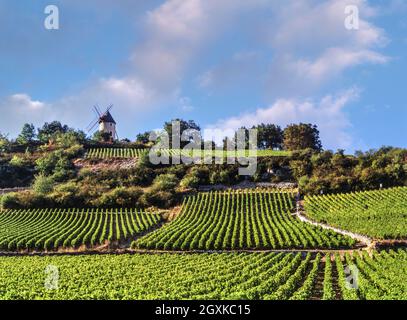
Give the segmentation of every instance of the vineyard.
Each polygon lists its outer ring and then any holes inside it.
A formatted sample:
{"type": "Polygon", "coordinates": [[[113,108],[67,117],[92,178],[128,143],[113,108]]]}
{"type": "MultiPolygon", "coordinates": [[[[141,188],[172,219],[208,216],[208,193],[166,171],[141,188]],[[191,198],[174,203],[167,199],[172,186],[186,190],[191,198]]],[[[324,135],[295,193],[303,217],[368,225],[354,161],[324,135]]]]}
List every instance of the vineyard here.
{"type": "Polygon", "coordinates": [[[247,150],[232,150],[228,151],[222,150],[196,150],[186,149],[182,150],[178,149],[159,149],[156,151],[162,155],[173,156],[196,157],[201,158],[214,157],[221,158],[234,157],[232,158],[239,157],[255,156],[262,157],[289,156],[291,153],[290,151],[268,150],[255,150],[251,151],[247,150]]]}
{"type": "MultiPolygon", "coordinates": [[[[192,152],[192,150],[168,149],[160,149],[154,152],[158,155],[171,157],[174,156],[192,157],[205,158],[212,157],[216,158],[239,157],[239,156],[243,157],[251,155],[248,150],[236,151],[210,150],[201,150],[192,152]]],[[[123,148],[92,148],[87,151],[85,158],[90,159],[98,159],[121,158],[138,158],[149,151],[149,149],[123,148]]],[[[261,157],[289,156],[291,152],[287,151],[265,150],[257,150],[256,156],[261,157]]]]}
{"type": "Polygon", "coordinates": [[[25,249],[46,250],[71,247],[76,248],[82,245],[94,246],[109,241],[122,241],[133,238],[137,235],[146,231],[161,221],[161,216],[157,214],[146,213],[131,209],[125,210],[69,209],[38,209],[36,210],[12,210],[1,212],[0,217],[0,250],[16,250],[25,249]]]}
{"type": "Polygon", "coordinates": [[[327,223],[333,226],[381,239],[407,239],[407,187],[399,187],[390,189],[343,194],[305,197],[305,209],[308,216],[318,221],[327,223]]]}
{"type": "Polygon", "coordinates": [[[332,255],[289,253],[226,253],[139,255],[95,255],[32,257],[0,257],[0,299],[175,299],[269,299],[273,300],[342,299],[407,299],[407,252],[403,250],[377,253],[371,257],[367,254],[347,255],[341,259],[340,255],[332,255]],[[348,288],[345,278],[344,267],[348,264],[355,264],[359,270],[356,288],[348,288]],[[58,278],[58,290],[48,290],[44,285],[50,275],[47,269],[51,265],[58,278]]]}
{"type": "Polygon", "coordinates": [[[132,243],[134,247],[152,249],[186,250],[195,249],[213,250],[226,249],[247,249],[312,248],[331,248],[348,247],[354,244],[353,239],[300,222],[291,213],[294,209],[294,194],[289,192],[243,190],[238,191],[222,191],[202,193],[185,198],[181,214],[174,221],[132,243]]]}
{"type": "Polygon", "coordinates": [[[143,154],[149,151],[147,149],[125,148],[92,148],[87,151],[85,158],[90,159],[98,159],[121,158],[138,158],[143,154]]]}

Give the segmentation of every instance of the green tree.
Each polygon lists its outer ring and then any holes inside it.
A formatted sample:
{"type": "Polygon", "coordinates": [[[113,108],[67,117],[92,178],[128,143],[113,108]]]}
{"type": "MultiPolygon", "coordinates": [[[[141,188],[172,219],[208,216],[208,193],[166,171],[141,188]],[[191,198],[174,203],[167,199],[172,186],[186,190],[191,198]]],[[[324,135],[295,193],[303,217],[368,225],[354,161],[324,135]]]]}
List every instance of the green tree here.
{"type": "Polygon", "coordinates": [[[20,133],[16,140],[18,144],[27,144],[32,142],[36,137],[35,128],[33,124],[25,123],[20,133]]]}
{"type": "Polygon", "coordinates": [[[146,144],[150,142],[149,138],[150,134],[149,130],[148,132],[141,133],[137,134],[136,141],[136,142],[144,144],[146,144]]]}
{"type": "Polygon", "coordinates": [[[54,121],[50,123],[46,122],[43,126],[42,128],[38,129],[38,135],[37,135],[39,140],[44,143],[48,143],[51,140],[55,139],[55,138],[58,134],[65,133],[69,131],[73,131],[67,125],[63,125],[58,121],[54,121]]]}
{"type": "Polygon", "coordinates": [[[257,126],[253,126],[252,129],[258,129],[258,149],[281,149],[283,145],[283,131],[280,126],[272,124],[263,124],[263,123],[257,126]]]}
{"type": "Polygon", "coordinates": [[[292,124],[286,127],[283,134],[285,139],[283,141],[285,150],[301,150],[309,148],[318,151],[322,151],[322,144],[320,140],[319,132],[316,125],[300,123],[301,124],[292,124]]]}
{"type": "Polygon", "coordinates": [[[5,135],[0,132],[0,152],[7,152],[9,149],[10,145],[10,141],[8,139],[7,135],[5,135]]]}
{"type": "MultiPolygon", "coordinates": [[[[180,133],[181,135],[188,130],[195,130],[200,132],[201,128],[198,124],[196,124],[194,120],[190,120],[186,121],[178,118],[171,121],[165,123],[163,129],[167,132],[169,137],[170,147],[172,147],[172,123],[178,121],[180,124],[180,133]]],[[[180,146],[181,148],[185,146],[188,142],[182,142],[181,140],[180,146]]],[[[194,140],[191,137],[189,141],[190,142],[194,140]]]]}

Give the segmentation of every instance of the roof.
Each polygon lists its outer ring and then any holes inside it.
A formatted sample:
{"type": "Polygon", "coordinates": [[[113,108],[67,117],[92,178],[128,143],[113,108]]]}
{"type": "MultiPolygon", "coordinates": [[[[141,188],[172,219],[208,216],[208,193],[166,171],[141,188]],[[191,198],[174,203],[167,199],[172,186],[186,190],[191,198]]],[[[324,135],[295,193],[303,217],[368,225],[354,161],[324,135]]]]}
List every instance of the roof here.
{"type": "Polygon", "coordinates": [[[99,119],[99,123],[104,122],[112,123],[116,124],[116,123],[109,111],[105,112],[99,119]]]}

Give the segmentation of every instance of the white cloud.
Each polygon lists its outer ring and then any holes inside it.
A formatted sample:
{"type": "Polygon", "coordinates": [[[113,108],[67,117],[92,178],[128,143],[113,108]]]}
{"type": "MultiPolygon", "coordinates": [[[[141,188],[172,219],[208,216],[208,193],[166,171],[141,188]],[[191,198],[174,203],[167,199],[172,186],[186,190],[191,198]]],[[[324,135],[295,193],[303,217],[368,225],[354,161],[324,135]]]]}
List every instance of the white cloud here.
{"type": "MultiPolygon", "coordinates": [[[[331,81],[337,79],[352,67],[367,64],[384,64],[390,59],[379,51],[388,41],[383,30],[368,21],[378,13],[367,1],[355,0],[351,3],[359,6],[362,18],[359,31],[349,31],[344,28],[344,7],[349,4],[349,0],[332,0],[324,1],[308,0],[300,1],[292,0],[280,1],[258,0],[168,0],[145,15],[143,27],[138,34],[140,37],[129,58],[131,62],[126,74],[98,79],[75,94],[47,102],[36,101],[24,94],[4,98],[0,103],[0,109],[8,114],[1,119],[0,131],[14,132],[25,122],[35,122],[38,117],[40,123],[54,118],[83,129],[91,119],[91,108],[96,102],[103,106],[112,103],[121,111],[118,115],[120,122],[127,127],[134,121],[139,121],[156,112],[158,107],[165,108],[178,103],[181,111],[190,111],[193,107],[182,91],[182,86],[188,76],[198,79],[198,85],[206,90],[231,88],[238,91],[250,84],[264,89],[269,102],[276,101],[270,108],[257,110],[266,116],[283,122],[286,107],[288,119],[306,119],[310,122],[316,122],[313,117],[324,125],[321,116],[328,120],[334,112],[342,125],[331,122],[337,133],[350,124],[342,112],[343,106],[335,113],[332,108],[334,100],[330,101],[330,108],[322,103],[308,102],[304,97],[312,96],[331,81]],[[224,37],[228,30],[246,44],[221,61],[215,61],[212,67],[197,76],[189,73],[191,66],[199,65],[205,52],[212,50],[215,43],[230,48],[217,40],[234,44],[235,40],[224,37]],[[308,116],[301,111],[307,108],[311,111],[308,116]],[[29,121],[31,116],[35,121],[29,121]]],[[[243,121],[240,116],[227,121],[243,121]]],[[[135,1],[126,0],[128,9],[135,1]]],[[[345,135],[340,140],[347,141],[345,135]]]]}
{"type": "Polygon", "coordinates": [[[344,110],[348,103],[356,99],[359,93],[358,89],[352,88],[336,96],[328,95],[324,97],[319,101],[288,99],[279,99],[272,106],[265,108],[260,108],[252,112],[222,120],[215,124],[208,126],[208,129],[235,130],[243,126],[250,127],[262,123],[273,123],[284,127],[292,123],[309,123],[316,124],[320,131],[322,141],[325,147],[334,149],[339,148],[347,148],[352,144],[352,139],[347,130],[352,126],[344,110]]]}
{"type": "Polygon", "coordinates": [[[264,7],[258,4],[256,12],[258,19],[242,26],[235,25],[236,34],[251,36],[247,41],[255,42],[254,50],[248,54],[232,53],[228,59],[224,59],[200,74],[197,82],[199,87],[210,90],[217,88],[223,84],[234,84],[237,88],[241,87],[240,77],[244,77],[263,86],[266,90],[269,99],[275,99],[283,97],[305,97],[313,94],[326,87],[352,67],[368,64],[384,64],[390,59],[379,51],[389,42],[384,31],[371,23],[369,19],[378,14],[378,9],[370,5],[368,1],[356,0],[351,2],[359,7],[360,17],[359,30],[349,31],[344,27],[345,16],[345,7],[350,4],[348,0],[336,0],[322,1],[306,0],[302,1],[288,0],[282,2],[270,1],[264,7]],[[264,9],[268,10],[268,15],[262,15],[264,9]],[[261,69],[257,66],[261,62],[261,69]]]}
{"type": "Polygon", "coordinates": [[[305,96],[320,89],[352,67],[365,64],[385,64],[389,59],[377,50],[386,45],[388,41],[383,30],[371,24],[367,19],[376,14],[376,9],[369,5],[367,1],[355,0],[351,2],[359,7],[360,17],[360,29],[349,31],[344,26],[345,15],[343,10],[350,2],[346,0],[333,0],[324,2],[306,1],[287,1],[285,5],[263,31],[273,51],[274,55],[269,71],[268,87],[274,96],[305,96]]]}
{"type": "Polygon", "coordinates": [[[237,18],[241,15],[246,14],[263,7],[268,2],[264,0],[254,0],[250,1],[242,0],[191,0],[187,1],[181,0],[169,0],[160,6],[147,14],[145,30],[145,40],[134,51],[131,57],[136,72],[148,83],[160,89],[160,91],[167,90],[172,91],[179,85],[191,63],[199,61],[203,49],[212,41],[222,36],[227,29],[238,26],[239,21],[237,18]]]}
{"type": "Polygon", "coordinates": [[[34,100],[28,95],[23,93],[19,93],[6,97],[4,100],[0,101],[0,108],[1,120],[0,133],[9,134],[14,137],[18,134],[24,123],[32,123],[37,124],[42,123],[45,121],[49,121],[52,116],[53,111],[51,106],[42,101],[34,100]]]}

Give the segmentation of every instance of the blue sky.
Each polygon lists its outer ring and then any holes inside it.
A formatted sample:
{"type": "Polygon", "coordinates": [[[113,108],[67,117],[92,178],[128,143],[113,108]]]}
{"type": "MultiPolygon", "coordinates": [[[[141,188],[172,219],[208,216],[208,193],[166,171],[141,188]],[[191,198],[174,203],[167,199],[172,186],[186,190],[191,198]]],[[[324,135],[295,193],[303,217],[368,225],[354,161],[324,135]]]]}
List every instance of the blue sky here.
{"type": "Polygon", "coordinates": [[[46,1],[38,0],[1,0],[0,6],[0,132],[16,136],[26,121],[38,125],[56,119],[82,130],[95,118],[91,108],[96,103],[102,108],[112,103],[120,137],[135,138],[137,133],[161,127],[164,121],[177,117],[195,120],[204,128],[232,129],[243,125],[250,126],[260,122],[271,122],[283,126],[301,121],[315,123],[319,126],[324,147],[332,149],[342,148],[350,152],[388,145],[406,147],[407,111],[407,0],[378,1],[346,0],[317,1],[237,0],[169,0],[165,1],[63,0],[46,1]],[[44,25],[44,8],[51,3],[59,7],[60,30],[45,30],[44,25]],[[347,30],[344,25],[346,5],[356,5],[359,10],[359,30],[347,30]]]}

